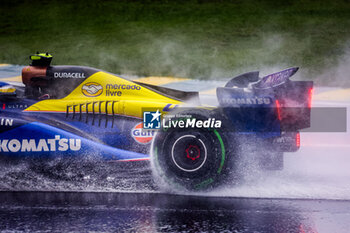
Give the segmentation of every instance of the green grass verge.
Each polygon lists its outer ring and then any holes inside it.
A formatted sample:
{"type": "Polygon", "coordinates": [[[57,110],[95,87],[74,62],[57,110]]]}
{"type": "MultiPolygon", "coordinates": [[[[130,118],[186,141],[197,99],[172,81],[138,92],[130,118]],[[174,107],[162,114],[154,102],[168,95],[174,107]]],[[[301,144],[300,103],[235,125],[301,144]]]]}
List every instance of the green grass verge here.
{"type": "Polygon", "coordinates": [[[346,55],[350,30],[350,2],[338,0],[331,1],[293,0],[275,1],[271,0],[209,1],[87,1],[60,1],[56,0],[44,1],[14,1],[3,1],[0,11],[0,63],[28,64],[28,55],[38,51],[50,51],[54,56],[53,64],[74,64],[92,66],[107,70],[111,72],[139,75],[170,75],[184,77],[210,79],[227,78],[236,74],[254,69],[276,71],[280,68],[295,66],[302,67],[301,76],[315,78],[319,73],[336,66],[346,55]]]}

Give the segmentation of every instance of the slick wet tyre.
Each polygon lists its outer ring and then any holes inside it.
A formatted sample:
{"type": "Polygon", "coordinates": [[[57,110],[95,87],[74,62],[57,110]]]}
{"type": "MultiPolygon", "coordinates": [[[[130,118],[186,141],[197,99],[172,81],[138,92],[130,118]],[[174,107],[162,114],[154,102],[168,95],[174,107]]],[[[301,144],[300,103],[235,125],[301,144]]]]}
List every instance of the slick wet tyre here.
{"type": "Polygon", "coordinates": [[[229,153],[227,146],[227,141],[224,135],[219,133],[218,129],[188,129],[184,130],[174,129],[168,129],[170,130],[158,132],[154,140],[152,147],[152,163],[157,177],[159,178],[172,188],[180,190],[190,190],[192,191],[207,190],[217,186],[223,183],[227,177],[229,166],[232,166],[232,161],[234,153],[229,153]]]}

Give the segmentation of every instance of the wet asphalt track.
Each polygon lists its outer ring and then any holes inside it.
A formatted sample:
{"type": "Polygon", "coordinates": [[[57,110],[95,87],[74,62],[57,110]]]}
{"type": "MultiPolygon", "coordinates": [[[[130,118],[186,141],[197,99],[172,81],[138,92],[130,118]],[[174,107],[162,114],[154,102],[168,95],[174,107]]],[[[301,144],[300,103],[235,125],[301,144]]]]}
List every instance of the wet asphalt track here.
{"type": "Polygon", "coordinates": [[[165,194],[105,193],[91,193],[17,192],[1,192],[0,197],[0,230],[6,232],[14,231],[31,232],[37,231],[42,232],[270,232],[349,232],[350,226],[350,202],[346,201],[314,200],[255,199],[220,197],[181,196],[165,194]]]}

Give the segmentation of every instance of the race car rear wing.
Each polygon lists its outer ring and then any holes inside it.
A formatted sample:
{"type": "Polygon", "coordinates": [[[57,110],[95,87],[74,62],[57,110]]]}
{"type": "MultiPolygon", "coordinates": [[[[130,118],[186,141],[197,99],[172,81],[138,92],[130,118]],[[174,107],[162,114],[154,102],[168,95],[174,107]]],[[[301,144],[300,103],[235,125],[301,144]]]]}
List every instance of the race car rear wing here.
{"type": "Polygon", "coordinates": [[[253,122],[257,122],[261,119],[271,119],[276,118],[280,123],[280,129],[283,131],[294,131],[310,127],[310,113],[313,85],[313,81],[291,81],[289,78],[297,72],[298,68],[294,67],[259,78],[259,72],[251,72],[240,75],[232,79],[223,87],[217,88],[217,96],[220,106],[227,109],[230,108],[230,115],[237,117],[242,117],[241,121],[246,121],[251,118],[253,122]],[[263,112],[265,114],[255,114],[252,118],[252,113],[263,112]],[[233,113],[234,111],[240,113],[233,113]]]}
{"type": "Polygon", "coordinates": [[[255,71],[242,74],[235,77],[230,80],[226,83],[225,87],[234,87],[243,88],[248,87],[252,89],[267,89],[276,87],[283,84],[284,83],[289,80],[289,78],[295,74],[298,70],[300,68],[296,67],[292,67],[294,68],[289,68],[282,71],[271,74],[268,75],[261,78],[259,78],[259,71],[255,71]]]}

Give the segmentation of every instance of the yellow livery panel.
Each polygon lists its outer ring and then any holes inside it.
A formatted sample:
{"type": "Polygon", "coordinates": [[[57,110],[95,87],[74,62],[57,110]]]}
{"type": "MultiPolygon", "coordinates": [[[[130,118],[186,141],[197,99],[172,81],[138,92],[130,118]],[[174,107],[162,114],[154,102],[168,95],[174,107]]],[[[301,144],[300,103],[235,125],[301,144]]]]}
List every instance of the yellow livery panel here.
{"type": "Polygon", "coordinates": [[[27,108],[25,111],[56,112],[65,112],[68,114],[81,112],[105,114],[117,114],[136,117],[142,117],[142,108],[159,108],[161,111],[166,105],[174,106],[183,102],[165,96],[150,89],[137,84],[133,82],[103,71],[99,71],[85,80],[67,96],[61,99],[49,99],[41,101],[27,108]]]}

